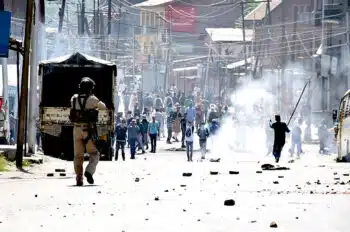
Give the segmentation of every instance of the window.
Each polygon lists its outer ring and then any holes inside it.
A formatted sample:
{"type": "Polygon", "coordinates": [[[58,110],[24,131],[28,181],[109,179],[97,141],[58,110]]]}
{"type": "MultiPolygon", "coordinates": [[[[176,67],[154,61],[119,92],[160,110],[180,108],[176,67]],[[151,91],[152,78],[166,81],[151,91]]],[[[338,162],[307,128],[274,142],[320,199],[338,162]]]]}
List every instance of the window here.
{"type": "Polygon", "coordinates": [[[296,12],[297,21],[301,21],[299,22],[305,24],[310,24],[312,20],[312,13],[311,6],[309,5],[298,5],[294,7],[294,9],[296,12]]]}
{"type": "Polygon", "coordinates": [[[146,12],[142,11],[141,14],[141,25],[146,25],[146,12]]]}
{"type": "Polygon", "coordinates": [[[155,27],[156,26],[155,19],[155,13],[151,12],[153,13],[150,13],[150,25],[151,27],[155,27]]]}

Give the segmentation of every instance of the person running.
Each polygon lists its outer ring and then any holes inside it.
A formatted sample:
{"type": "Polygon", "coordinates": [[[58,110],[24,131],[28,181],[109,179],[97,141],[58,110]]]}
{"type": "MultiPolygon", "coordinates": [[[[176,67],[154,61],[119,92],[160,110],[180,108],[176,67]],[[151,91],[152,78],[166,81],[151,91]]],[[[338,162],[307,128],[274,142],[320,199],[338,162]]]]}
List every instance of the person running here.
{"type": "Polygon", "coordinates": [[[294,153],[295,147],[297,148],[297,158],[300,158],[300,154],[302,153],[302,131],[300,127],[301,123],[302,125],[302,121],[300,118],[298,122],[292,129],[291,134],[291,140],[292,144],[290,149],[289,151],[292,158],[294,153]]]}
{"type": "Polygon", "coordinates": [[[192,162],[193,150],[194,132],[193,124],[190,122],[188,122],[186,127],[185,138],[186,144],[186,148],[187,158],[188,162],[192,162]]]}
{"type": "Polygon", "coordinates": [[[275,119],[276,121],[274,124],[270,119],[270,126],[274,131],[274,139],[273,150],[273,154],[275,158],[276,163],[278,163],[280,159],[281,154],[283,147],[285,144],[286,133],[287,133],[291,132],[286,124],[287,123],[281,122],[281,118],[280,115],[275,115],[275,119]]]}
{"type": "Polygon", "coordinates": [[[153,114],[152,119],[152,121],[150,122],[148,126],[148,130],[151,142],[151,153],[156,153],[157,135],[158,137],[159,128],[159,124],[156,120],[156,118],[153,114]]]}

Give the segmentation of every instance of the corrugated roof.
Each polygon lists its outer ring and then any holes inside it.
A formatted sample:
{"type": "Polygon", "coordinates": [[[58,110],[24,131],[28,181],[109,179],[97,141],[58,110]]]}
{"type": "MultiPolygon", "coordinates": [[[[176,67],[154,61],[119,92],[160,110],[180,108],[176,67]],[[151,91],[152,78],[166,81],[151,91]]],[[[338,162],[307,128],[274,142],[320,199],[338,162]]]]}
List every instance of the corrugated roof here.
{"type": "Polygon", "coordinates": [[[145,1],[134,5],[136,7],[152,7],[157,6],[168,3],[175,1],[173,0],[147,0],[149,1],[145,1]]]}
{"type": "MultiPolygon", "coordinates": [[[[262,2],[264,3],[261,3],[253,10],[247,15],[246,15],[244,19],[247,20],[262,20],[265,18],[266,14],[267,6],[267,2],[262,2]]],[[[281,4],[282,0],[271,0],[270,3],[270,12],[272,12],[275,8],[281,4]]]]}
{"type": "MultiPolygon", "coordinates": [[[[207,28],[205,29],[208,34],[213,42],[242,42],[243,40],[243,32],[241,28],[207,28]]],[[[250,29],[245,29],[245,41],[252,41],[254,33],[254,30],[250,29]]]]}

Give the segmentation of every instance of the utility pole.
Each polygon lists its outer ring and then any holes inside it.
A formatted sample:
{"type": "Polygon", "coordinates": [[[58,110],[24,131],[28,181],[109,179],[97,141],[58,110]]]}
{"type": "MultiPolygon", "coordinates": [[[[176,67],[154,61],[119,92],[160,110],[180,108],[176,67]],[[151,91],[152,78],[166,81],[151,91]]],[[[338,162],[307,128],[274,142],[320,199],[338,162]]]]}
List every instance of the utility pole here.
{"type": "Polygon", "coordinates": [[[133,66],[132,68],[133,78],[135,78],[136,72],[136,50],[135,52],[136,48],[135,33],[135,26],[133,26],[133,34],[132,32],[133,40],[133,66]]]}
{"type": "Polygon", "coordinates": [[[59,26],[58,30],[60,34],[62,31],[64,16],[65,10],[66,0],[62,0],[61,7],[59,10],[59,26]]]}
{"type": "Polygon", "coordinates": [[[208,90],[209,76],[210,60],[212,52],[212,32],[210,38],[211,38],[208,50],[207,62],[206,66],[206,70],[204,84],[204,92],[205,100],[208,94],[208,90]]]}
{"type": "Polygon", "coordinates": [[[282,10],[282,17],[281,15],[282,21],[282,33],[281,46],[282,50],[281,69],[281,93],[282,91],[281,95],[280,93],[281,99],[279,99],[279,109],[281,113],[286,115],[287,112],[286,111],[287,107],[285,106],[284,102],[286,95],[286,90],[285,92],[286,86],[285,74],[286,56],[287,49],[286,46],[286,40],[285,21],[285,0],[282,0],[281,4],[282,10]]]}
{"type": "MultiPolygon", "coordinates": [[[[169,75],[170,58],[171,54],[172,46],[172,16],[170,17],[169,30],[169,38],[167,54],[166,58],[166,62],[164,78],[164,84],[163,89],[164,93],[166,91],[167,83],[169,75]]],[[[171,13],[170,15],[172,15],[171,13]]]]}
{"type": "Polygon", "coordinates": [[[81,25],[82,35],[86,34],[85,33],[85,0],[81,0],[82,4],[81,5],[81,22],[80,20],[81,25]]]}
{"type": "Polygon", "coordinates": [[[19,104],[19,110],[18,133],[17,141],[16,160],[16,164],[17,168],[22,168],[23,160],[23,150],[25,134],[26,112],[28,97],[28,80],[29,74],[30,48],[31,42],[32,24],[34,9],[34,0],[28,0],[26,10],[26,20],[25,31],[24,46],[23,67],[21,87],[21,94],[19,104]]]}
{"type": "Polygon", "coordinates": [[[243,37],[244,49],[244,53],[245,69],[245,74],[247,74],[247,54],[246,43],[245,32],[245,28],[244,11],[244,3],[245,2],[241,1],[241,9],[242,25],[242,31],[243,37]]]}
{"type": "Polygon", "coordinates": [[[108,0],[108,35],[112,34],[111,33],[111,20],[112,16],[111,12],[112,4],[112,0],[108,0]]]}
{"type": "Polygon", "coordinates": [[[37,95],[38,77],[38,58],[41,54],[40,51],[40,47],[38,44],[40,32],[39,33],[40,27],[38,26],[39,22],[39,13],[40,15],[38,4],[38,0],[33,0],[36,2],[36,6],[34,10],[35,14],[34,15],[31,42],[30,65],[30,88],[29,92],[30,96],[29,115],[28,140],[28,153],[35,154],[36,150],[36,134],[37,130],[36,125],[36,119],[38,115],[38,99],[37,95]]]}

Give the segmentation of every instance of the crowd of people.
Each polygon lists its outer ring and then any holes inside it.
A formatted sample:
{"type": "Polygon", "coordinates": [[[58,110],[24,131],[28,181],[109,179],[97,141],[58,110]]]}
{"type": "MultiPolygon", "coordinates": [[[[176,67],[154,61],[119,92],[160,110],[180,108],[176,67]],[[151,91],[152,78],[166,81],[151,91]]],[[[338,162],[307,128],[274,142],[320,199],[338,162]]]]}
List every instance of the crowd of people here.
{"type": "Polygon", "coordinates": [[[207,137],[216,133],[220,126],[219,119],[227,112],[227,107],[222,107],[218,108],[215,104],[208,105],[198,92],[186,96],[180,92],[176,93],[170,91],[162,97],[160,93],[147,93],[141,102],[142,104],[139,103],[137,94],[132,95],[129,99],[128,110],[124,116],[124,112],[119,112],[115,117],[116,125],[115,135],[116,149],[116,154],[115,159],[118,160],[119,151],[121,150],[123,160],[125,160],[125,145],[130,149],[131,159],[135,159],[136,150],[138,150],[144,153],[149,149],[149,141],[151,145],[150,153],[156,153],[157,141],[165,138],[167,144],[171,144],[175,142],[181,143],[181,148],[186,149],[187,157],[188,162],[192,161],[194,134],[198,135],[202,155],[201,158],[205,159],[207,137]]]}

